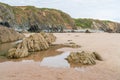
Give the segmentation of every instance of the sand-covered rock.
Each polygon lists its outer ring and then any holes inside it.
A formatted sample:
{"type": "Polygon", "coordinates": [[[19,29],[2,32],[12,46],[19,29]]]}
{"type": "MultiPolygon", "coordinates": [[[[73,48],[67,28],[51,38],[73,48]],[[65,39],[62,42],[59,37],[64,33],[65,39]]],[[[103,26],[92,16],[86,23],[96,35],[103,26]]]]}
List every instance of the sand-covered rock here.
{"type": "Polygon", "coordinates": [[[48,49],[50,45],[49,46],[49,42],[40,34],[42,33],[38,33],[31,35],[32,36],[25,38],[21,43],[20,42],[16,48],[13,48],[9,50],[7,57],[12,58],[19,58],[24,57],[29,55],[29,51],[30,52],[40,51],[48,49]]]}
{"type": "Polygon", "coordinates": [[[69,42],[70,43],[65,45],[68,47],[75,48],[80,48],[81,46],[73,42],[69,42]]]}
{"type": "Polygon", "coordinates": [[[23,37],[24,39],[24,35],[19,33],[14,30],[13,29],[2,26],[0,26],[0,43],[10,42],[22,39],[23,37]]]}
{"type": "Polygon", "coordinates": [[[69,63],[73,63],[78,64],[79,63],[85,65],[91,65],[96,64],[96,61],[94,60],[102,60],[102,58],[99,54],[95,52],[91,53],[86,52],[82,51],[84,52],[74,52],[70,53],[70,55],[65,59],[68,60],[69,63]]]}

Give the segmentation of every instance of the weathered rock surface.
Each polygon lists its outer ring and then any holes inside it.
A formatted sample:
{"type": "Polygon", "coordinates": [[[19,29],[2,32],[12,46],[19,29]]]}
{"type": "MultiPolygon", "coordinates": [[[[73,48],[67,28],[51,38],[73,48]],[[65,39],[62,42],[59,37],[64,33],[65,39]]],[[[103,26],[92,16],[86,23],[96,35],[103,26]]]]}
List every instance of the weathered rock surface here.
{"type": "Polygon", "coordinates": [[[51,42],[47,41],[48,40],[44,38],[41,34],[42,33],[37,33],[32,35],[31,36],[24,39],[23,40],[21,43],[20,42],[16,48],[14,48],[10,49],[7,55],[7,57],[12,58],[19,58],[27,56],[31,53],[28,52],[32,52],[45,50],[49,48],[51,43],[52,42],[54,42],[51,40],[56,40],[51,38],[53,38],[53,36],[54,35],[46,33],[46,35],[50,35],[45,37],[49,39],[50,37],[51,41],[51,42]],[[52,35],[52,37],[50,36],[52,35]]]}
{"type": "Polygon", "coordinates": [[[43,36],[39,33],[35,34],[34,34],[29,37],[24,41],[23,42],[27,43],[27,45],[28,51],[33,51],[31,52],[38,51],[45,50],[49,48],[49,45],[43,36]]]}
{"type": "Polygon", "coordinates": [[[103,31],[113,33],[115,32],[120,33],[120,23],[116,22],[114,22],[106,20],[102,20],[90,19],[82,19],[78,18],[80,19],[73,19],[75,20],[75,24],[78,28],[82,29],[80,28],[86,29],[84,28],[89,29],[99,30],[103,31]]]}
{"type": "Polygon", "coordinates": [[[41,32],[41,35],[44,37],[48,44],[50,44],[56,40],[56,37],[51,33],[47,34],[49,33],[41,32]]]}
{"type": "Polygon", "coordinates": [[[0,26],[0,43],[10,42],[22,39],[23,37],[24,39],[24,35],[19,33],[12,29],[2,26],[0,26]]]}
{"type": "Polygon", "coordinates": [[[70,53],[70,55],[65,59],[70,63],[78,64],[79,63],[85,65],[91,65],[96,64],[96,61],[94,60],[98,60],[102,61],[103,60],[101,56],[97,53],[95,52],[91,53],[83,52],[85,51],[81,52],[74,52],[70,53]]]}
{"type": "Polygon", "coordinates": [[[14,13],[12,7],[9,6],[9,5],[2,3],[0,3],[0,25],[3,25],[9,27],[14,27],[15,25],[15,18],[14,13]]]}
{"type": "Polygon", "coordinates": [[[0,24],[3,25],[7,26],[8,27],[12,27],[16,28],[20,30],[20,29],[24,30],[28,30],[32,32],[38,32],[42,30],[47,30],[51,32],[56,32],[60,31],[60,33],[63,29],[64,28],[75,28],[73,19],[67,14],[59,10],[46,8],[37,8],[33,6],[12,6],[2,3],[0,3],[0,24]]]}
{"type": "Polygon", "coordinates": [[[43,30],[50,32],[64,32],[64,29],[76,29],[76,26],[81,29],[82,28],[88,28],[92,29],[101,30],[107,32],[116,32],[120,33],[120,23],[104,20],[85,19],[73,19],[67,14],[59,10],[44,8],[37,8],[33,6],[12,6],[2,3],[0,3],[0,25],[3,25],[9,27],[13,27],[17,29],[18,30],[27,30],[33,32],[39,32],[43,30]]]}

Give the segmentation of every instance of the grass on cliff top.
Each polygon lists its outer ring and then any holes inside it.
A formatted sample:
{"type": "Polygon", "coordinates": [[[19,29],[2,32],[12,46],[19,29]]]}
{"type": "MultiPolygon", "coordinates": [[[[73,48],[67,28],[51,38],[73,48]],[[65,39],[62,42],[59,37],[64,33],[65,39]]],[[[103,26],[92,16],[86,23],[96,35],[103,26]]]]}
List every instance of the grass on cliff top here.
{"type": "Polygon", "coordinates": [[[22,24],[26,24],[27,21],[33,24],[36,23],[44,24],[53,25],[61,25],[70,26],[74,25],[74,21],[73,20],[68,14],[61,11],[61,10],[46,8],[39,8],[32,6],[9,6],[8,4],[0,3],[0,6],[4,7],[7,11],[7,9],[11,12],[7,12],[7,14],[5,15],[14,14],[14,18],[16,19],[14,19],[17,23],[21,25],[22,24]]]}
{"type": "Polygon", "coordinates": [[[84,19],[79,18],[78,19],[74,19],[75,23],[76,26],[79,27],[84,28],[82,29],[87,28],[91,28],[93,23],[93,21],[97,23],[98,23],[102,24],[100,23],[105,24],[112,23],[112,21],[106,20],[102,20],[92,19],[82,18],[84,19]]]}
{"type": "Polygon", "coordinates": [[[10,10],[12,10],[13,7],[7,4],[3,3],[0,2],[0,6],[4,6],[2,7],[6,8],[10,10]]]}
{"type": "Polygon", "coordinates": [[[1,3],[0,1],[0,5],[5,5],[3,6],[12,7],[8,5],[9,4],[1,3]]]}
{"type": "Polygon", "coordinates": [[[92,23],[92,19],[82,19],[78,18],[80,19],[74,19],[75,23],[75,26],[83,28],[91,28],[92,23]]]}

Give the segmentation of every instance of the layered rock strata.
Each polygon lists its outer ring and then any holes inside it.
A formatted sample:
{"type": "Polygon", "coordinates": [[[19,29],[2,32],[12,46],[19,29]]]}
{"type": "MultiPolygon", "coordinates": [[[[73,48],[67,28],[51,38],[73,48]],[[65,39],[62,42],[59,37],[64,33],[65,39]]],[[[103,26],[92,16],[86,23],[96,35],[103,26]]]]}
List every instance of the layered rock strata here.
{"type": "Polygon", "coordinates": [[[49,48],[51,43],[55,41],[55,36],[52,34],[46,33],[44,34],[48,36],[44,36],[40,33],[37,33],[32,35],[31,36],[24,39],[23,40],[22,42],[18,44],[16,48],[13,48],[8,51],[7,57],[12,58],[19,58],[28,56],[30,53],[31,52],[40,51],[45,50],[49,48]]]}

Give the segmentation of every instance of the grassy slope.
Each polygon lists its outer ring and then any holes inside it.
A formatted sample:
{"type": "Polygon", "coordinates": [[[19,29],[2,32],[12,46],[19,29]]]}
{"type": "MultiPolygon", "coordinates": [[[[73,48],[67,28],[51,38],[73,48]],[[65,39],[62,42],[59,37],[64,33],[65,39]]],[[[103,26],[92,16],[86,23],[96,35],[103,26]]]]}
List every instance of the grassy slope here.
{"type": "MultiPolygon", "coordinates": [[[[54,9],[42,8],[37,8],[33,6],[10,6],[6,4],[2,3],[0,3],[0,6],[4,6],[3,5],[5,6],[4,9],[12,11],[11,13],[7,12],[5,14],[7,15],[0,15],[2,16],[6,16],[12,14],[14,14],[14,19],[10,20],[12,21],[14,20],[19,27],[23,27],[37,24],[40,25],[52,25],[57,26],[59,25],[67,27],[71,26],[69,27],[74,27],[74,22],[72,18],[67,14],[59,10],[54,9]]],[[[4,13],[3,11],[2,13],[4,13]]]]}
{"type": "Polygon", "coordinates": [[[92,19],[82,19],[78,18],[80,19],[73,19],[75,20],[75,24],[77,27],[86,28],[91,28],[92,23],[92,19]]]}
{"type": "Polygon", "coordinates": [[[6,4],[2,3],[0,3],[0,18],[4,20],[9,22],[11,26],[11,24],[12,24],[21,28],[28,27],[31,25],[35,25],[37,24],[39,26],[51,26],[58,27],[60,26],[68,28],[75,28],[75,26],[83,28],[92,28],[93,22],[97,23],[105,27],[109,27],[110,26],[111,28],[115,26],[116,26],[115,22],[107,21],[108,20],[103,20],[87,19],[80,19],[82,18],[77,19],[73,19],[67,14],[59,10],[46,8],[37,8],[33,6],[10,6],[6,4]]]}
{"type": "Polygon", "coordinates": [[[91,19],[86,19],[88,18],[83,19],[79,18],[80,19],[74,19],[75,23],[76,26],[79,27],[84,28],[82,29],[87,28],[92,28],[93,21],[94,22],[101,24],[107,25],[109,23],[114,23],[112,22],[107,20],[103,20],[91,19]]]}

